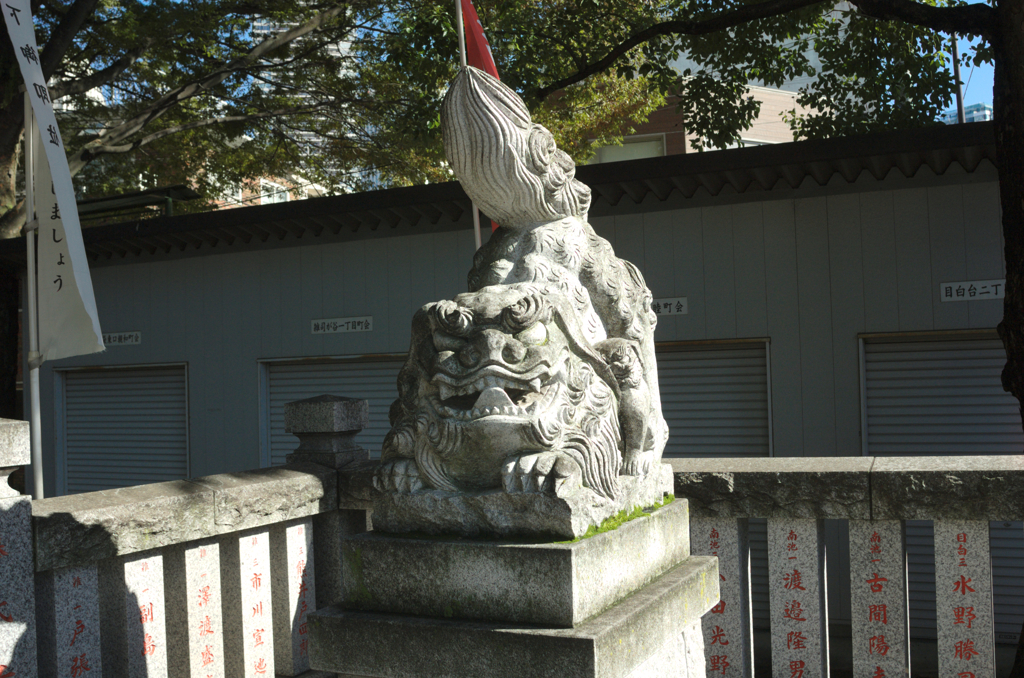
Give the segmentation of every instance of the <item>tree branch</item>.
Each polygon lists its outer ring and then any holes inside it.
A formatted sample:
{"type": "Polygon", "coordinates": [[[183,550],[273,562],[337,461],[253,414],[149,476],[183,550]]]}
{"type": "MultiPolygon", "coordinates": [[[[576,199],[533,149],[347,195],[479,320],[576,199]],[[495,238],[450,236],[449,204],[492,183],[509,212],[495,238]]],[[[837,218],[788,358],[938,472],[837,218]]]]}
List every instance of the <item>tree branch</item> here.
{"type": "Polygon", "coordinates": [[[172,107],[202,93],[223,81],[235,72],[249,68],[263,55],[318,29],[345,10],[348,4],[343,2],[317,15],[305,23],[266,39],[243,55],[199,80],[175,88],[158,98],[137,115],[113,127],[101,132],[96,140],[90,143],[69,158],[69,165],[74,175],[92,159],[92,149],[115,145],[140,131],[147,125],[159,118],[172,107]]]}
{"type": "MultiPolygon", "coordinates": [[[[609,51],[604,57],[571,75],[551,83],[535,92],[535,96],[542,100],[554,92],[581,81],[590,76],[608,69],[621,57],[634,48],[658,36],[665,35],[704,35],[721,31],[755,20],[774,17],[817,4],[821,0],[767,0],[762,2],[715,14],[706,19],[668,21],[656,24],[634,34],[609,51]]],[[[949,7],[936,7],[909,0],[850,0],[864,15],[881,20],[897,20],[942,32],[981,35],[990,40],[994,30],[995,12],[990,6],[978,4],[949,7]]]]}
{"type": "Polygon", "coordinates": [[[54,29],[40,55],[40,66],[46,79],[52,77],[63,59],[66,52],[88,18],[93,12],[99,0],[75,0],[54,29]]]}
{"type": "Polygon", "coordinates": [[[911,0],[850,0],[864,15],[881,20],[896,20],[941,32],[978,35],[990,40],[995,29],[996,14],[993,8],[983,4],[975,4],[945,7],[927,5],[911,0]]]}
{"type": "Polygon", "coordinates": [[[237,122],[245,122],[260,119],[283,116],[312,111],[327,105],[326,103],[300,107],[284,108],[247,115],[227,116],[215,118],[210,118],[163,129],[128,144],[116,145],[100,145],[90,147],[90,159],[107,154],[120,154],[127,153],[161,139],[179,132],[221,124],[237,122]]]}
{"type": "Polygon", "coordinates": [[[581,81],[590,76],[608,69],[621,57],[634,48],[656,37],[663,35],[704,35],[732,28],[755,20],[773,17],[813,5],[819,4],[822,0],[766,0],[756,4],[746,5],[740,8],[714,14],[708,18],[699,20],[674,20],[655,24],[631,36],[612,49],[606,56],[574,74],[551,83],[535,92],[535,96],[542,100],[554,92],[581,81]]]}
{"type": "Polygon", "coordinates": [[[83,93],[109,82],[116,78],[142,55],[152,44],[154,40],[148,39],[141,46],[129,51],[105,68],[82,77],[57,83],[49,88],[52,101],[68,95],[83,93]]]}

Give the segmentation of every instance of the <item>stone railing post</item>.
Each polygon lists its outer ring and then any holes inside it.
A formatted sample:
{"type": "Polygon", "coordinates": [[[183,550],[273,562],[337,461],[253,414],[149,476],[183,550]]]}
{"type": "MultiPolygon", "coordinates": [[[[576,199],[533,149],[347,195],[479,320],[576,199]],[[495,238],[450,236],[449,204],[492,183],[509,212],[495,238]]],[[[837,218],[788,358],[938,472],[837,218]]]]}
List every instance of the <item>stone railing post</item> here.
{"type": "Polygon", "coordinates": [[[939,678],[996,678],[992,571],[988,521],[970,520],[934,520],[934,529],[937,627],[939,678]]]}
{"type": "Polygon", "coordinates": [[[100,637],[103,654],[103,667],[107,674],[137,678],[165,678],[168,674],[168,665],[163,556],[161,550],[156,549],[102,561],[98,567],[100,611],[103,627],[100,637]]]}
{"type": "Polygon", "coordinates": [[[168,632],[168,655],[172,676],[190,676],[225,678],[224,665],[224,627],[222,614],[222,597],[220,543],[215,538],[166,547],[165,552],[167,591],[177,601],[167,608],[168,632]]]}
{"type": "Polygon", "coordinates": [[[748,678],[753,677],[752,644],[752,620],[750,607],[748,519],[695,517],[690,519],[690,537],[691,553],[695,555],[719,557],[720,601],[702,618],[703,636],[706,659],[706,673],[709,677],[748,678]]]}
{"type": "MultiPolygon", "coordinates": [[[[299,446],[287,458],[288,463],[312,462],[333,469],[341,469],[369,459],[369,452],[356,444],[355,438],[369,423],[369,401],[330,395],[322,395],[311,398],[284,404],[285,430],[299,438],[299,446]]],[[[316,592],[315,599],[309,600],[309,607],[316,609],[338,602],[343,594],[341,552],[341,537],[367,531],[366,510],[343,509],[313,516],[312,528],[317,536],[313,544],[313,555],[318,566],[314,571],[315,582],[309,582],[316,592]]]]}
{"type": "Polygon", "coordinates": [[[851,520],[849,525],[852,633],[853,678],[895,678],[909,675],[910,666],[904,524],[897,520],[851,520]]]}
{"type": "Polygon", "coordinates": [[[265,527],[227,535],[221,541],[222,570],[221,577],[224,589],[225,675],[243,677],[270,676],[275,675],[272,609],[273,611],[270,553],[270,530],[265,527]]]}
{"type": "Polygon", "coordinates": [[[30,463],[29,422],[1,419],[0,424],[0,676],[33,677],[37,675],[35,601],[31,498],[9,487],[8,477],[19,468],[30,463]]]}
{"type": "Polygon", "coordinates": [[[773,675],[777,678],[827,678],[829,673],[828,627],[823,520],[769,518],[767,527],[769,567],[769,591],[772,631],[773,675]]]}
{"type": "Polygon", "coordinates": [[[293,522],[274,525],[271,529],[271,563],[275,656],[275,669],[278,676],[298,676],[309,669],[309,657],[307,615],[315,610],[316,599],[313,527],[313,518],[306,518],[293,522]]]}

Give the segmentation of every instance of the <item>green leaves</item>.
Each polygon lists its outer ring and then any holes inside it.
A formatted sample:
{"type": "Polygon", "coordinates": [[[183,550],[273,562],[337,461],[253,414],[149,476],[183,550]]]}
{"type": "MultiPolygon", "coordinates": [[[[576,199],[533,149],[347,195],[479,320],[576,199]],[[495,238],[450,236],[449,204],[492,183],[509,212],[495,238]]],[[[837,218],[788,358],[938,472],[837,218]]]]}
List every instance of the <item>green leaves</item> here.
{"type": "MultiPolygon", "coordinates": [[[[144,115],[145,125],[92,160],[78,181],[89,196],[170,183],[191,183],[212,200],[243,182],[269,176],[290,177],[334,191],[451,180],[439,138],[439,104],[459,65],[452,0],[391,0],[385,4],[354,0],[321,30],[284,45],[175,104],[153,111],[153,104],[166,93],[233,63],[267,35],[297,25],[336,3],[292,0],[103,0],[63,58],[53,85],[64,92],[62,122],[71,152],[85,147],[102,131],[144,115]]],[[[757,5],[765,0],[478,0],[476,5],[503,81],[525,97],[536,118],[577,162],[587,162],[597,147],[620,142],[671,96],[680,122],[700,149],[736,144],[761,107],[749,85],[776,87],[799,81],[798,107],[786,116],[799,139],[930,125],[950,102],[954,86],[946,59],[948,39],[931,31],[900,23],[875,20],[825,2],[705,35],[653,34],[594,76],[577,76],[637,34],[668,22],[692,22],[757,5]],[[564,79],[575,83],[546,97],[540,94],[564,79]]],[[[36,20],[41,41],[46,41],[72,1],[42,3],[36,20]]],[[[992,59],[984,41],[962,58],[979,62],[992,59]]]]}

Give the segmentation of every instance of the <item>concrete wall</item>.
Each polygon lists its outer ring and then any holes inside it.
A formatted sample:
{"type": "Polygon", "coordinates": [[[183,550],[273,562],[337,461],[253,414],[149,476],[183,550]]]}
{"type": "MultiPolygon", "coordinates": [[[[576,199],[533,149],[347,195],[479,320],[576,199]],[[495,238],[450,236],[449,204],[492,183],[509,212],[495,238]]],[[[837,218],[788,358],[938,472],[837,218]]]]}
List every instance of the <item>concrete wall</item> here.
{"type": "MultiPolygon", "coordinates": [[[[770,193],[646,201],[637,207],[627,199],[590,220],[598,232],[611,241],[618,255],[639,265],[656,297],[688,296],[689,315],[660,318],[657,341],[676,341],[771,337],[774,449],[777,456],[860,455],[857,333],[993,328],[1001,317],[1001,301],[940,304],[937,290],[940,282],[1004,277],[995,170],[987,162],[970,176],[954,164],[941,178],[923,168],[913,180],[894,172],[882,183],[864,174],[853,186],[838,178],[823,188],[808,179],[800,189],[779,189],[770,193]]],[[[112,347],[102,354],[45,364],[41,377],[44,432],[54,430],[54,367],[188,362],[191,472],[195,477],[259,466],[258,361],[262,359],[406,352],[411,315],[423,303],[463,292],[473,250],[472,232],[466,231],[285,248],[96,267],[92,273],[104,332],[142,331],[142,345],[112,347]],[[311,319],[373,315],[373,333],[311,335],[311,319]]],[[[44,436],[48,494],[54,490],[54,441],[44,436]]]]}

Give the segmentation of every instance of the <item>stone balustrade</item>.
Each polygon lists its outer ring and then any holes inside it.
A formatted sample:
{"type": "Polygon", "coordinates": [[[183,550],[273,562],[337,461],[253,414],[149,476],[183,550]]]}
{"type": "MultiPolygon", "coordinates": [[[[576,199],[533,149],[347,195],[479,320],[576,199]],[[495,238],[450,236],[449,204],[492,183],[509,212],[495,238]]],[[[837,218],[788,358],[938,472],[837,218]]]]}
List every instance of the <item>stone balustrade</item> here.
{"type": "MultiPolygon", "coordinates": [[[[352,439],[367,421],[363,402],[322,396],[287,406],[286,421],[301,443],[287,466],[34,501],[0,487],[0,676],[148,676],[296,676],[308,671],[307,613],[339,600],[343,589],[341,536],[367,531],[375,465],[352,439]]],[[[830,675],[823,519],[849,520],[854,677],[881,678],[907,675],[909,665],[905,520],[934,521],[938,619],[939,674],[944,678],[995,678],[991,567],[987,521],[1024,519],[1024,459],[1017,457],[940,457],[924,458],[673,459],[676,495],[689,501],[691,552],[719,556],[721,600],[703,619],[707,675],[752,677],[754,653],[750,593],[748,525],[751,517],[768,520],[772,674],[782,678],[816,678],[830,675]]],[[[0,421],[0,478],[29,461],[27,423],[0,421]]]]}
{"type": "MultiPolygon", "coordinates": [[[[286,466],[30,501],[27,496],[0,497],[0,677],[15,678],[39,676],[242,677],[322,675],[309,671],[306,615],[337,600],[341,593],[340,537],[367,530],[371,468],[366,451],[353,444],[354,435],[366,425],[366,402],[326,396],[287,405],[286,424],[301,442],[286,466]],[[366,479],[365,487],[352,488],[352,479],[366,479]]],[[[0,476],[5,479],[15,468],[28,463],[28,424],[0,420],[0,476]]]]}
{"type": "Polygon", "coordinates": [[[907,520],[931,520],[934,527],[938,665],[939,678],[992,678],[996,677],[992,571],[989,541],[989,521],[1016,521],[1024,518],[1024,458],[1017,456],[973,457],[705,459],[672,459],[677,496],[689,499],[693,553],[720,557],[722,602],[703,618],[708,676],[747,677],[753,675],[749,580],[747,576],[749,518],[767,518],[772,675],[778,678],[820,678],[830,675],[822,534],[824,519],[849,520],[849,535],[853,678],[892,678],[910,674],[905,533],[907,520]]]}

